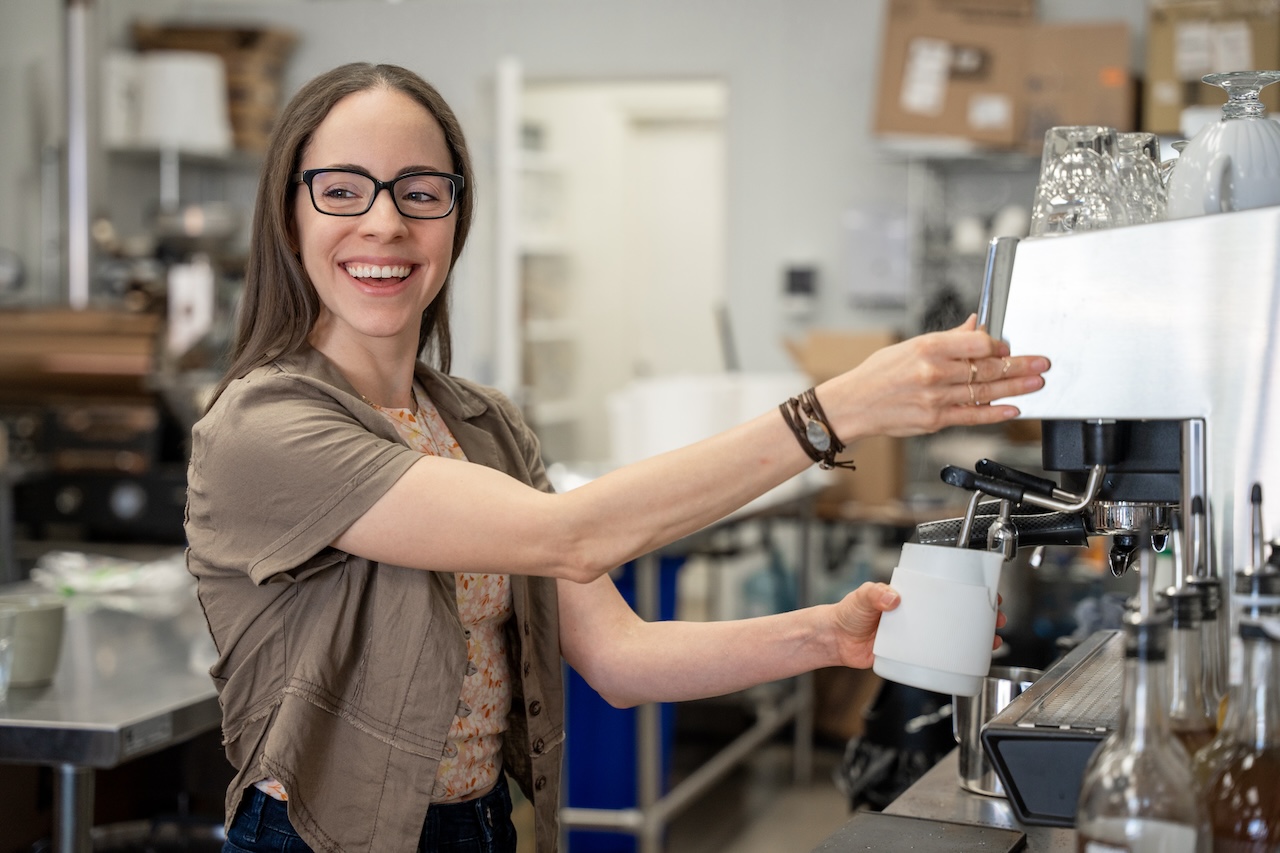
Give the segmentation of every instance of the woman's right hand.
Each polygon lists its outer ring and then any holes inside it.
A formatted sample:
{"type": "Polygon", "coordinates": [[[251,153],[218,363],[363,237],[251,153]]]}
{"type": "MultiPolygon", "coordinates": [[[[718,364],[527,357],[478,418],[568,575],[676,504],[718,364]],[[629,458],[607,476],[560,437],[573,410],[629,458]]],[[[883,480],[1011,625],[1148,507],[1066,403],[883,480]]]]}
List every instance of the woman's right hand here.
{"type": "Polygon", "coordinates": [[[846,443],[874,435],[909,436],[930,433],[950,426],[992,424],[1016,418],[1020,411],[1013,405],[992,403],[996,400],[1032,392],[1044,387],[1043,373],[1051,366],[1044,356],[1011,356],[1007,346],[977,327],[976,316],[970,316],[963,324],[950,330],[920,335],[877,351],[855,368],[820,385],[816,393],[840,440],[846,443]]]}

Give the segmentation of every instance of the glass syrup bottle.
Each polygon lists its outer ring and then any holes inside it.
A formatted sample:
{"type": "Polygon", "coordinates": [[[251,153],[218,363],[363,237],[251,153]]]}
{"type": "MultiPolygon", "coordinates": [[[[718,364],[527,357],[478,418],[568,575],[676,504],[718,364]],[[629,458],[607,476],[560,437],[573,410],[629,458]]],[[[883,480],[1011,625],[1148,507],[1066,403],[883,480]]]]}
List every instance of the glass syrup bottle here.
{"type": "Polygon", "coordinates": [[[1197,495],[1191,500],[1190,563],[1186,585],[1200,592],[1202,600],[1201,623],[1201,645],[1203,688],[1207,704],[1215,719],[1215,729],[1220,712],[1224,708],[1228,685],[1226,648],[1230,637],[1228,619],[1219,617],[1223,612],[1222,604],[1225,590],[1222,580],[1211,566],[1208,545],[1207,524],[1202,497],[1197,495]]]}
{"type": "Polygon", "coordinates": [[[1238,632],[1243,648],[1243,681],[1237,696],[1240,700],[1234,732],[1234,747],[1205,787],[1213,831],[1213,842],[1215,853],[1272,853],[1280,848],[1280,624],[1273,613],[1272,619],[1241,618],[1238,632]]]}
{"type": "Polygon", "coordinates": [[[1216,710],[1212,716],[1203,689],[1201,645],[1201,619],[1203,604],[1202,594],[1188,586],[1167,589],[1162,596],[1168,603],[1171,620],[1166,665],[1166,676],[1168,720],[1170,730],[1181,742],[1190,757],[1213,739],[1217,731],[1216,710]]]}
{"type": "MultiPolygon", "coordinates": [[[[1098,747],[1086,767],[1076,812],[1077,852],[1088,853],[1209,853],[1211,840],[1207,810],[1193,777],[1188,753],[1170,731],[1166,715],[1165,666],[1169,627],[1168,612],[1157,613],[1151,587],[1155,564],[1149,546],[1144,546],[1140,558],[1140,588],[1138,610],[1127,613],[1124,620],[1125,648],[1122,701],[1116,730],[1098,747]]],[[[1150,542],[1150,534],[1141,536],[1139,541],[1150,542]]]]}
{"type": "MultiPolygon", "coordinates": [[[[1233,644],[1232,660],[1224,718],[1214,738],[1194,755],[1194,768],[1199,784],[1207,790],[1210,783],[1220,772],[1237,747],[1238,733],[1242,725],[1241,714],[1247,700],[1244,694],[1243,677],[1244,658],[1243,640],[1237,636],[1233,644]]],[[[1267,565],[1260,571],[1251,566],[1236,572],[1233,601],[1238,615],[1237,620],[1255,620],[1276,617],[1278,608],[1273,602],[1280,602],[1280,570],[1267,565]]]]}
{"type": "MultiPolygon", "coordinates": [[[[1273,547],[1270,561],[1264,560],[1265,554],[1262,513],[1262,492],[1260,484],[1255,483],[1251,490],[1250,564],[1234,573],[1232,608],[1223,622],[1228,624],[1241,618],[1257,619],[1266,618],[1277,610],[1269,601],[1280,595],[1280,553],[1273,547]]],[[[1226,645],[1228,653],[1223,667],[1226,687],[1222,702],[1221,722],[1214,738],[1193,756],[1193,769],[1199,784],[1205,790],[1235,751],[1237,732],[1241,725],[1240,712],[1245,699],[1242,694],[1243,649],[1241,639],[1236,635],[1226,645]]],[[[1204,505],[1193,502],[1193,514],[1204,505]]]]}

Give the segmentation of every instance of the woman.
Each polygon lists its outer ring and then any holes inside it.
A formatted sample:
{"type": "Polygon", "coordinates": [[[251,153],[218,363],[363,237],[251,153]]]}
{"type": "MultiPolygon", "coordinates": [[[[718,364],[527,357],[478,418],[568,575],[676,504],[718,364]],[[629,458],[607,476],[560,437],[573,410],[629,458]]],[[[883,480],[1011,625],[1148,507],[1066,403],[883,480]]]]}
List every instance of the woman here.
{"type": "Polygon", "coordinates": [[[233,362],[193,435],[188,508],[189,561],[220,657],[211,671],[219,690],[227,755],[238,772],[227,795],[228,850],[515,850],[504,771],[517,780],[534,804],[538,851],[555,850],[563,722],[561,656],[617,707],[718,695],[827,665],[868,666],[879,613],[896,605],[896,594],[883,584],[866,584],[838,603],[754,620],[702,624],[644,623],[625,605],[606,572],[711,523],[817,462],[829,465],[844,442],[879,433],[906,436],[957,424],[988,424],[1015,417],[1017,409],[989,401],[1041,388],[1045,358],[1012,356],[973,324],[889,347],[807,395],[710,440],[615,471],[562,496],[551,492],[532,433],[511,403],[491,390],[449,375],[448,282],[472,221],[474,184],[471,165],[456,117],[432,87],[402,68],[354,63],[308,82],[281,113],[264,168],[233,362]],[[418,360],[433,353],[438,369],[418,360]]]}

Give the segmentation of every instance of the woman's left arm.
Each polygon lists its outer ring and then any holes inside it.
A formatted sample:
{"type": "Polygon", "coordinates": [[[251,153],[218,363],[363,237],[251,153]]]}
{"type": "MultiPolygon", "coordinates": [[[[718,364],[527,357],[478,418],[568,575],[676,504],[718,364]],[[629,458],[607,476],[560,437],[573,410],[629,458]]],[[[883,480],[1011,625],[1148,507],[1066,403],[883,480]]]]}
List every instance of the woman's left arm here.
{"type": "Polygon", "coordinates": [[[587,584],[558,581],[562,656],[606,701],[619,708],[651,702],[675,702],[721,695],[827,666],[869,667],[873,661],[872,648],[881,613],[898,605],[898,594],[885,584],[867,582],[836,604],[814,606],[786,613],[748,619],[712,622],[644,621],[625,602],[607,575],[587,584]]]}

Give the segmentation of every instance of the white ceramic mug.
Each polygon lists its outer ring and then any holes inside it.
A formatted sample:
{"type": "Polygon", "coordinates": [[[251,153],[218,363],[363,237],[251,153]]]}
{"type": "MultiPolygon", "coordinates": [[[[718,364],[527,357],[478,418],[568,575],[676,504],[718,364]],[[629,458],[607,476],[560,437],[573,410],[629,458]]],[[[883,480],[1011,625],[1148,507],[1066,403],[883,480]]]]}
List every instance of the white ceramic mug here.
{"type": "Polygon", "coordinates": [[[967,696],[978,695],[989,670],[998,609],[998,586],[1003,560],[1001,553],[907,542],[889,582],[902,598],[898,607],[882,615],[874,647],[874,672],[889,680],[940,693],[967,696]]]}
{"type": "Polygon", "coordinates": [[[11,652],[10,685],[17,687],[36,686],[49,683],[56,672],[62,645],[66,606],[62,599],[54,595],[42,593],[0,595],[0,605],[15,610],[14,627],[11,652]]]}
{"type": "Polygon", "coordinates": [[[1173,166],[1168,182],[1167,218],[1175,219],[1280,205],[1280,124],[1268,117],[1259,97],[1263,88],[1280,80],[1280,71],[1242,71],[1210,74],[1201,79],[1206,83],[1222,87],[1229,97],[1222,109],[1222,119],[1202,127],[1181,152],[1173,166]]]}
{"type": "Polygon", "coordinates": [[[1178,157],[1169,180],[1167,218],[1176,219],[1269,206],[1280,204],[1280,127],[1274,120],[1263,118],[1254,120],[1221,121],[1204,129],[1178,157]]]}

